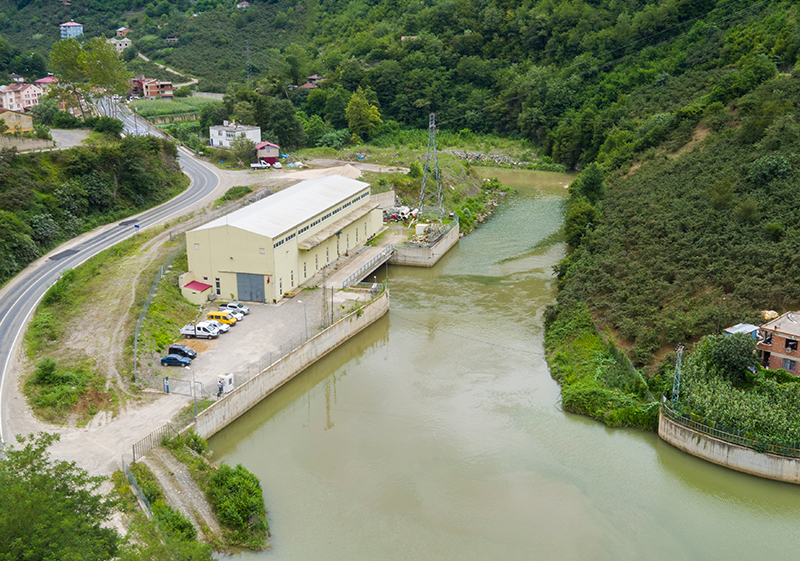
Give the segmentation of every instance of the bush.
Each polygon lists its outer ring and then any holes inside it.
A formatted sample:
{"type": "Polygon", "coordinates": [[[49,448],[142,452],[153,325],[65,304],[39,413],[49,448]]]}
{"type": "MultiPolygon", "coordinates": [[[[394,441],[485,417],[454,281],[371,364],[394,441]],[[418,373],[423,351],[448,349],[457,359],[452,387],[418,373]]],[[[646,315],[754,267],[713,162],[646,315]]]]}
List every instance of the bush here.
{"type": "Polygon", "coordinates": [[[209,481],[209,493],[220,521],[231,529],[234,540],[242,544],[252,543],[253,540],[264,540],[267,531],[266,514],[261,486],[258,478],[239,463],[234,469],[224,463],[216,473],[212,475],[209,481]]]}
{"type": "Polygon", "coordinates": [[[63,111],[59,111],[52,120],[52,128],[59,129],[73,129],[83,127],[83,122],[79,119],[71,114],[63,111]]]}

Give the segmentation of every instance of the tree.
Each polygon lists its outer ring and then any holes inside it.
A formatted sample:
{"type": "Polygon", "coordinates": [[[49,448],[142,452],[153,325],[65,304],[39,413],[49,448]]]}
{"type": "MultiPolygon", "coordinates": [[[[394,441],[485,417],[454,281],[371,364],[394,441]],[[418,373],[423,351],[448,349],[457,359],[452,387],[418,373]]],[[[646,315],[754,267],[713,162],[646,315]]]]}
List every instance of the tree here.
{"type": "Polygon", "coordinates": [[[368,101],[363,90],[360,87],[351,97],[346,109],[346,115],[350,132],[364,138],[371,138],[375,133],[382,122],[378,109],[368,101]]]}
{"type": "Polygon", "coordinates": [[[101,93],[101,95],[124,94],[127,87],[127,82],[131,75],[127,71],[115,48],[100,38],[94,38],[83,44],[74,39],[66,39],[54,44],[50,56],[50,60],[54,75],[59,80],[56,91],[71,96],[80,107],[85,121],[86,117],[81,100],[91,94],[101,93]]]}
{"type": "Polygon", "coordinates": [[[92,476],[72,462],[50,460],[47,448],[60,439],[57,434],[40,433],[26,438],[17,436],[19,447],[13,447],[6,451],[6,458],[0,465],[0,540],[3,545],[0,559],[61,559],[66,560],[89,559],[103,560],[115,558],[121,538],[115,529],[105,527],[116,508],[115,501],[95,493],[105,478],[92,476]]]}
{"type": "Polygon", "coordinates": [[[31,108],[31,112],[36,122],[46,125],[51,125],[54,118],[59,111],[59,105],[57,100],[47,96],[40,99],[40,103],[31,108]]]}
{"type": "Polygon", "coordinates": [[[249,162],[252,158],[255,152],[255,143],[247,138],[243,134],[236,137],[232,142],[232,150],[239,161],[245,162],[249,162]]]}
{"type": "Polygon", "coordinates": [[[9,128],[5,121],[5,119],[0,119],[0,135],[5,134],[6,132],[9,128]]]}
{"type": "Polygon", "coordinates": [[[695,365],[709,374],[722,377],[736,386],[743,386],[748,380],[749,369],[755,367],[758,363],[755,353],[756,345],[753,338],[745,334],[733,334],[731,335],[712,335],[704,337],[698,344],[694,353],[694,359],[695,365]]]}

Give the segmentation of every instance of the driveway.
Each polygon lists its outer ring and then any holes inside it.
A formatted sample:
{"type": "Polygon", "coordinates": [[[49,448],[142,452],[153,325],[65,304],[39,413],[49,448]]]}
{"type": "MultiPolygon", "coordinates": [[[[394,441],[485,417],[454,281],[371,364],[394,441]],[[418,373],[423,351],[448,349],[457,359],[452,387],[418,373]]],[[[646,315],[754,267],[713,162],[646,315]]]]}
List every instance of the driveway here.
{"type": "Polygon", "coordinates": [[[56,149],[65,149],[83,145],[83,141],[87,139],[91,131],[83,129],[68,130],[52,129],[51,128],[50,133],[53,139],[56,143],[56,149]]]}

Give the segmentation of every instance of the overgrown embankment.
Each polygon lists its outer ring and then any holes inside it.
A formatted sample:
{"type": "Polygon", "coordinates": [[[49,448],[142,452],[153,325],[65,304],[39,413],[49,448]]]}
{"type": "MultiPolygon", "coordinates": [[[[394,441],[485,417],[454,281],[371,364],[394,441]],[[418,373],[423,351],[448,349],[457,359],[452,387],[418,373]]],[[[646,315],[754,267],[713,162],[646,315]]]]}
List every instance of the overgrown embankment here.
{"type": "MultiPolygon", "coordinates": [[[[744,62],[740,70],[707,85],[707,94],[681,109],[649,119],[616,138],[608,138],[596,162],[588,166],[571,186],[565,226],[567,239],[575,250],[556,267],[560,291],[547,334],[551,340],[557,325],[569,332],[560,351],[549,350],[548,361],[557,367],[564,354],[586,357],[584,331],[569,322],[578,307],[616,338],[636,366],[645,368],[649,376],[665,376],[673,370],[675,345],[697,342],[702,336],[739,322],[761,324],[760,309],[789,310],[800,304],[800,259],[796,250],[800,240],[796,217],[800,211],[800,129],[796,117],[800,104],[800,83],[797,72],[790,76],[777,74],[774,65],[759,55],[744,62]]],[[[610,366],[599,366],[597,378],[606,388],[615,389],[605,378],[610,366]]],[[[662,380],[652,384],[668,395],[671,385],[662,380]]],[[[570,389],[565,385],[565,408],[570,389]]],[[[635,390],[625,394],[635,400],[635,390]]],[[[609,412],[617,407],[609,401],[609,412]]]]}
{"type": "Polygon", "coordinates": [[[189,180],[180,170],[176,160],[177,150],[172,143],[153,137],[130,137],[120,140],[105,135],[90,146],[43,153],[18,154],[12,149],[0,149],[0,283],[7,281],[31,262],[59,244],[99,225],[121,219],[162,203],[186,188],[189,180]]]}

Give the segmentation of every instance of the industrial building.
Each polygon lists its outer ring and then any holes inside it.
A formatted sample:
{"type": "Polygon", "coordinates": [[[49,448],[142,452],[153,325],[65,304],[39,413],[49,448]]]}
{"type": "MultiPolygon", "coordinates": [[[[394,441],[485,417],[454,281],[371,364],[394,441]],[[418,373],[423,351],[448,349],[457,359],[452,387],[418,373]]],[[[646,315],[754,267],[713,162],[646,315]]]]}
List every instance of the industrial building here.
{"type": "Polygon", "coordinates": [[[338,175],[332,175],[304,181],[188,232],[186,238],[189,271],[180,277],[180,284],[184,298],[198,304],[215,297],[274,303],[280,301],[286,292],[292,291],[343,254],[363,243],[382,228],[382,213],[377,202],[370,200],[370,184],[338,175]]]}

